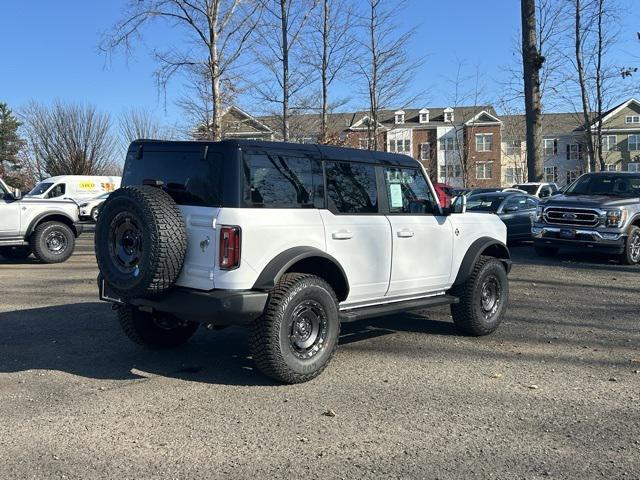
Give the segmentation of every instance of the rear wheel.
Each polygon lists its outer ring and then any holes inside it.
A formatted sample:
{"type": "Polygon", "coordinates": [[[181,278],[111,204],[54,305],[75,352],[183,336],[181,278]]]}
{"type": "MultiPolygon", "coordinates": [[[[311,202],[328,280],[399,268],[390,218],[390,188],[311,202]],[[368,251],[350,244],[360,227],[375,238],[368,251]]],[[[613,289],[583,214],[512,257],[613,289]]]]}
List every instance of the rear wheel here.
{"type": "Polygon", "coordinates": [[[507,274],[504,266],[497,258],[481,256],[475,265],[471,275],[463,284],[456,286],[452,289],[452,294],[459,298],[459,303],[451,305],[451,313],[456,327],[464,334],[474,336],[481,336],[489,334],[496,330],[500,323],[505,312],[509,294],[509,288],[507,274]]]}
{"type": "Polygon", "coordinates": [[[559,249],[555,247],[537,246],[535,246],[534,249],[537,255],[543,257],[552,257],[558,254],[559,249]]]}
{"type": "Polygon", "coordinates": [[[637,265],[640,261],[640,228],[636,226],[632,226],[629,231],[627,239],[625,245],[625,249],[620,258],[621,262],[626,265],[637,265]]]}
{"type": "Polygon", "coordinates": [[[254,324],[250,333],[250,346],[254,360],[261,371],[268,376],[282,383],[299,383],[311,380],[320,374],[327,366],[336,350],[340,328],[337,299],[331,287],[323,280],[313,275],[292,273],[284,275],[271,292],[265,312],[254,324]]]}
{"type": "Polygon", "coordinates": [[[72,255],[75,245],[75,235],[71,228],[65,224],[57,222],[46,222],[37,226],[30,239],[30,246],[36,258],[45,263],[60,263],[65,261],[72,255]]]}
{"type": "Polygon", "coordinates": [[[123,330],[129,339],[138,344],[151,349],[164,349],[176,347],[185,343],[190,339],[197,329],[200,324],[192,322],[184,322],[169,314],[158,312],[153,313],[143,312],[131,306],[117,306],[118,319],[123,330]]]}
{"type": "Polygon", "coordinates": [[[6,247],[0,247],[0,255],[7,259],[17,260],[21,260],[25,259],[31,255],[32,251],[31,246],[10,246],[6,247]]]}

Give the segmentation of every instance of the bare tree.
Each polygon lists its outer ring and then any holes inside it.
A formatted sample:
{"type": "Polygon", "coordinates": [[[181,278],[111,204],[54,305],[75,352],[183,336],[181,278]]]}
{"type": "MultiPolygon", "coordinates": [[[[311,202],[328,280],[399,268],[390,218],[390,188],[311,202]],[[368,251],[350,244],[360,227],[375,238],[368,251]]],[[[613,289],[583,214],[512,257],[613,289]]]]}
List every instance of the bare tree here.
{"type": "Polygon", "coordinates": [[[110,173],[117,169],[117,163],[114,159],[114,143],[111,131],[111,120],[108,114],[99,112],[94,106],[56,102],[51,108],[32,101],[21,113],[27,146],[26,155],[28,156],[27,167],[37,178],[42,178],[45,174],[53,176],[74,174],[79,175],[90,175],[110,173]]]}
{"type": "Polygon", "coordinates": [[[366,0],[364,10],[359,16],[361,33],[357,36],[359,45],[364,54],[356,56],[356,72],[364,81],[364,94],[367,99],[369,115],[368,130],[369,148],[377,151],[379,138],[379,117],[380,111],[393,105],[404,106],[416,101],[420,94],[411,94],[411,88],[416,72],[423,63],[422,58],[410,59],[407,46],[416,31],[415,27],[405,31],[399,29],[396,20],[398,12],[404,11],[405,1],[391,2],[387,0],[366,0]]]}
{"type": "Polygon", "coordinates": [[[166,137],[164,129],[149,110],[142,108],[130,108],[122,112],[118,117],[118,128],[120,140],[122,143],[127,145],[133,141],[139,139],[165,139],[166,137]]]}
{"type": "Polygon", "coordinates": [[[227,98],[224,87],[227,81],[239,81],[238,61],[243,54],[249,38],[259,19],[257,3],[253,0],[130,0],[122,18],[102,40],[101,49],[106,52],[111,52],[121,47],[129,50],[134,42],[142,39],[144,28],[151,22],[166,21],[173,27],[181,27],[186,34],[189,43],[182,49],[174,46],[165,50],[154,49],[154,56],[159,64],[156,77],[159,86],[165,91],[171,79],[177,74],[184,74],[187,81],[192,83],[195,78],[206,85],[203,117],[206,121],[204,134],[208,139],[219,140],[222,136],[221,118],[227,98]]]}
{"type": "Polygon", "coordinates": [[[602,124],[600,120],[619,90],[616,84],[620,77],[620,68],[609,64],[606,59],[616,39],[617,33],[615,3],[611,0],[572,0],[574,9],[573,41],[574,45],[574,72],[569,73],[577,73],[582,121],[588,157],[588,168],[592,171],[604,168],[602,137],[602,124]]]}
{"type": "Polygon", "coordinates": [[[351,4],[341,0],[322,0],[319,15],[315,15],[311,20],[312,32],[310,36],[309,51],[306,60],[311,67],[320,74],[321,105],[320,110],[320,143],[326,143],[331,140],[328,134],[328,114],[341,102],[331,101],[329,90],[334,81],[347,71],[353,52],[353,13],[351,4]]]}
{"type": "Polygon", "coordinates": [[[536,0],[521,0],[522,50],[525,108],[526,128],[528,181],[541,181],[543,177],[543,166],[541,124],[542,117],[540,83],[540,72],[545,60],[544,56],[539,51],[537,39],[536,12],[536,0]]]}
{"type": "Polygon", "coordinates": [[[254,51],[257,61],[263,68],[263,75],[259,75],[252,85],[258,100],[266,103],[266,107],[276,109],[283,141],[290,141],[290,120],[293,112],[298,113],[309,108],[308,99],[304,99],[302,94],[309,85],[309,72],[301,57],[301,46],[308,33],[308,22],[319,0],[260,0],[264,13],[264,20],[257,30],[258,38],[254,51]]]}

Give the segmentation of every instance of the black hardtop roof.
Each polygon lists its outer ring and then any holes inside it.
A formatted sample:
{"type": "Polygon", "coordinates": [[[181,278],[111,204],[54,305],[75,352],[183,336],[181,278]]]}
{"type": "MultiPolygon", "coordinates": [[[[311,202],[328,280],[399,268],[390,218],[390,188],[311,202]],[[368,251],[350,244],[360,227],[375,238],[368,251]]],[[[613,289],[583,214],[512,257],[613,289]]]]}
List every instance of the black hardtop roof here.
{"type": "Polygon", "coordinates": [[[228,139],[217,142],[209,141],[169,141],[145,139],[140,139],[132,142],[129,148],[137,148],[142,145],[143,149],[151,147],[151,151],[166,150],[184,151],[186,149],[200,149],[206,146],[215,146],[245,150],[288,150],[292,152],[315,154],[320,154],[323,159],[401,166],[415,168],[420,165],[418,161],[407,155],[385,152],[316,144],[306,144],[238,139],[228,139]]]}

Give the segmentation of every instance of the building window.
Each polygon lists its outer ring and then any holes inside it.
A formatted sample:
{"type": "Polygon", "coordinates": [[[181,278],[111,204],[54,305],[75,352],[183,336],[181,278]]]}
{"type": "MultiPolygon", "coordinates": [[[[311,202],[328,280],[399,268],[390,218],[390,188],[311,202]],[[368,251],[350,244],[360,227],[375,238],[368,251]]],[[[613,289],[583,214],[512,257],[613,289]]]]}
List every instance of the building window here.
{"type": "Polygon", "coordinates": [[[568,145],[567,146],[567,152],[566,159],[569,160],[578,160],[582,158],[582,146],[579,144],[570,144],[568,145]]]}
{"type": "Polygon", "coordinates": [[[454,120],[454,113],[452,108],[451,107],[447,107],[444,111],[444,122],[453,122],[454,120]]]}
{"type": "Polygon", "coordinates": [[[635,124],[640,123],[640,115],[631,115],[625,117],[625,123],[630,124],[635,124]]]}
{"type": "Polygon", "coordinates": [[[476,152],[488,152],[492,151],[493,134],[475,134],[476,148],[476,152]]]}
{"type": "Polygon", "coordinates": [[[491,160],[486,162],[476,162],[476,179],[481,180],[487,180],[493,178],[492,172],[493,168],[493,163],[491,160]]]}
{"type": "Polygon", "coordinates": [[[411,141],[408,139],[401,139],[395,140],[391,139],[389,142],[389,152],[400,153],[411,153],[411,141]]]}
{"type": "Polygon", "coordinates": [[[618,170],[617,166],[618,165],[614,163],[612,164],[605,164],[604,167],[604,171],[614,172],[618,170]]]}
{"type": "Polygon", "coordinates": [[[557,139],[544,139],[544,155],[546,156],[550,156],[557,155],[558,143],[557,139]]]}
{"type": "Polygon", "coordinates": [[[603,151],[613,151],[617,150],[617,136],[615,135],[606,135],[602,136],[602,147],[603,151]]]}
{"type": "Polygon", "coordinates": [[[455,138],[453,137],[445,137],[440,140],[440,150],[443,151],[454,151],[455,149],[455,138]]]}
{"type": "Polygon", "coordinates": [[[524,169],[521,167],[506,167],[505,172],[505,184],[511,184],[522,183],[524,176],[524,169]]]}
{"type": "Polygon", "coordinates": [[[370,139],[368,138],[359,138],[359,147],[360,149],[369,150],[370,146],[370,139]]]}
{"type": "Polygon", "coordinates": [[[521,141],[519,140],[514,140],[505,142],[506,144],[505,153],[508,155],[520,155],[521,153],[521,141]]]}
{"type": "Polygon", "coordinates": [[[640,150],[640,135],[634,134],[628,136],[628,150],[631,151],[635,151],[640,150]]]}
{"type": "Polygon", "coordinates": [[[640,173],[640,163],[629,163],[627,169],[630,172],[640,173]]]}
{"type": "Polygon", "coordinates": [[[550,167],[544,167],[544,174],[545,182],[556,183],[558,180],[558,167],[554,166],[550,167]]]}
{"type": "Polygon", "coordinates": [[[462,177],[462,168],[460,164],[453,165],[440,165],[439,170],[440,176],[439,174],[441,180],[445,181],[449,179],[459,178],[462,177]]]}
{"type": "Polygon", "coordinates": [[[400,111],[396,111],[394,115],[395,115],[395,123],[398,124],[404,124],[405,122],[405,112],[401,110],[400,111]]]}
{"type": "Polygon", "coordinates": [[[568,172],[567,170],[566,178],[567,184],[569,184],[573,182],[582,175],[582,171],[580,170],[569,170],[568,172]]]}
{"type": "Polygon", "coordinates": [[[424,112],[421,111],[419,114],[419,123],[428,123],[429,121],[429,113],[428,111],[424,112]]]}
{"type": "Polygon", "coordinates": [[[429,142],[425,143],[421,143],[419,146],[420,151],[419,152],[420,156],[420,160],[429,160],[431,156],[431,146],[429,142]]]}

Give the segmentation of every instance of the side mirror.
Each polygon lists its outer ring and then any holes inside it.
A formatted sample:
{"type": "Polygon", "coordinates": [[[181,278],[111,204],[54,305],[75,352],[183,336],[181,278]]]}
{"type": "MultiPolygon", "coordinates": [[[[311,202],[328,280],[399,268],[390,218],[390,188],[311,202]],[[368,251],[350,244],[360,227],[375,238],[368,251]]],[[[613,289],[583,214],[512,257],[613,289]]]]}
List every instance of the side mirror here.
{"type": "Polygon", "coordinates": [[[6,193],[3,198],[6,202],[11,202],[19,200],[22,198],[21,192],[18,190],[14,192],[16,193],[6,193]]]}
{"type": "Polygon", "coordinates": [[[466,213],[467,203],[467,197],[464,195],[460,195],[452,201],[450,206],[445,208],[443,206],[443,211],[445,215],[457,214],[461,214],[466,213]]]}

